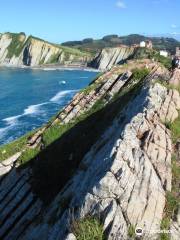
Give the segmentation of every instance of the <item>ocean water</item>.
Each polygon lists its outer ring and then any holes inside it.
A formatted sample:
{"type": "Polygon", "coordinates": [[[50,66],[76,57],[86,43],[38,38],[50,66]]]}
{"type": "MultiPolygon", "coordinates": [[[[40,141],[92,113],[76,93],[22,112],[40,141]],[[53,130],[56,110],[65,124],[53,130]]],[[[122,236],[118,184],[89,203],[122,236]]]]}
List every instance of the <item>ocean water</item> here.
{"type": "Polygon", "coordinates": [[[19,69],[1,68],[0,71],[0,144],[4,144],[12,141],[28,132],[41,126],[45,123],[55,114],[66,105],[79,90],[85,87],[94,79],[98,72],[75,70],[57,70],[49,71],[51,70],[23,69],[19,69]]]}

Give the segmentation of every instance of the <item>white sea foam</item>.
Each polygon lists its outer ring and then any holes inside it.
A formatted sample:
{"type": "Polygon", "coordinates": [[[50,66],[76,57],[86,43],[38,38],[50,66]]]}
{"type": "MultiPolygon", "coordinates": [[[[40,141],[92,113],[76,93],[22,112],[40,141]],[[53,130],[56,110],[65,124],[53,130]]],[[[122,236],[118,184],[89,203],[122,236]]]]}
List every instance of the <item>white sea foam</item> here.
{"type": "Polygon", "coordinates": [[[8,118],[4,118],[3,121],[4,121],[9,125],[13,125],[17,124],[19,118],[26,115],[38,114],[41,110],[40,109],[41,106],[48,104],[48,102],[44,102],[46,103],[43,103],[35,105],[31,105],[29,106],[25,109],[23,114],[9,117],[8,118]]]}
{"type": "Polygon", "coordinates": [[[68,95],[72,95],[80,90],[65,90],[63,91],[58,92],[55,96],[50,99],[51,102],[58,102],[63,98],[68,95]]]}
{"type": "Polygon", "coordinates": [[[8,125],[12,125],[17,123],[18,119],[19,118],[23,115],[16,115],[18,116],[14,116],[3,119],[3,121],[5,121],[8,125]]]}
{"type": "Polygon", "coordinates": [[[44,71],[55,71],[57,69],[55,68],[43,68],[44,71]]]}
{"type": "Polygon", "coordinates": [[[60,81],[59,84],[66,84],[66,81],[60,81]]]}
{"type": "Polygon", "coordinates": [[[33,105],[28,106],[24,111],[24,112],[21,116],[25,115],[29,115],[36,114],[40,113],[41,111],[40,107],[44,105],[47,105],[49,103],[47,102],[44,103],[33,105]]]}

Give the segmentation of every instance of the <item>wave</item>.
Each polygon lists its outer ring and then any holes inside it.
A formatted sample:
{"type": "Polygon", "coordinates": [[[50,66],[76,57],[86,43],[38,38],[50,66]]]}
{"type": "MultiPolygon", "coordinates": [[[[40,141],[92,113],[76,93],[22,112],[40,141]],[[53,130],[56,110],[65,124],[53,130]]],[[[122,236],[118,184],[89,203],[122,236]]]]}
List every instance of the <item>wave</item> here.
{"type": "Polygon", "coordinates": [[[49,102],[44,102],[44,103],[33,105],[28,106],[24,111],[24,113],[20,116],[35,114],[37,114],[41,112],[40,107],[44,105],[47,105],[48,103],[49,102]]]}
{"type": "MultiPolygon", "coordinates": [[[[48,104],[48,102],[44,102],[46,103],[43,103],[35,105],[31,105],[26,108],[23,113],[24,114],[9,117],[7,118],[2,119],[2,121],[7,122],[5,123],[9,126],[7,127],[13,126],[18,124],[18,119],[22,117],[23,116],[29,115],[38,114],[43,111],[40,110],[40,106],[42,106],[48,104]]],[[[4,128],[0,129],[0,134],[1,132],[1,130],[4,128]]]]}
{"type": "Polygon", "coordinates": [[[0,128],[0,139],[4,139],[3,138],[8,132],[10,130],[15,127],[18,123],[18,121],[17,121],[20,116],[21,115],[18,115],[16,116],[3,119],[3,121],[6,121],[7,125],[6,127],[2,128],[0,128]]]}
{"type": "Polygon", "coordinates": [[[55,71],[57,69],[55,68],[43,68],[44,71],[55,71]]]}
{"type": "MultiPolygon", "coordinates": [[[[80,90],[66,90],[58,92],[55,96],[51,98],[49,102],[40,103],[40,104],[31,105],[26,108],[25,108],[23,113],[19,115],[8,117],[1,120],[5,122],[9,126],[13,126],[17,124],[18,124],[18,119],[24,116],[31,115],[37,115],[43,112],[42,108],[40,107],[51,103],[52,102],[58,102],[63,98],[68,95],[75,95],[73,94],[80,90]]],[[[4,132],[3,128],[1,129],[0,127],[0,134],[3,129],[4,132]]]]}
{"type": "Polygon", "coordinates": [[[59,84],[66,84],[66,81],[60,81],[59,84]]]}
{"type": "Polygon", "coordinates": [[[66,96],[73,97],[74,94],[80,90],[79,89],[75,90],[66,90],[58,92],[58,93],[47,102],[42,103],[28,106],[28,107],[24,109],[23,113],[18,115],[9,117],[2,119],[6,124],[4,127],[0,128],[0,139],[2,139],[7,135],[9,131],[21,124],[20,118],[24,116],[33,115],[37,116],[35,115],[43,114],[45,110],[42,108],[41,107],[48,104],[55,103],[60,104],[61,100],[66,96]]]}
{"type": "Polygon", "coordinates": [[[0,139],[2,139],[10,129],[12,127],[10,126],[6,126],[8,127],[0,128],[0,139]]]}
{"type": "Polygon", "coordinates": [[[23,115],[16,115],[18,116],[14,116],[3,119],[3,121],[4,121],[9,125],[16,124],[18,119],[19,118],[23,115]]]}
{"type": "Polygon", "coordinates": [[[50,99],[51,102],[58,102],[63,98],[68,95],[70,95],[70,96],[79,91],[79,89],[77,90],[66,90],[58,92],[55,96],[50,99]]]}

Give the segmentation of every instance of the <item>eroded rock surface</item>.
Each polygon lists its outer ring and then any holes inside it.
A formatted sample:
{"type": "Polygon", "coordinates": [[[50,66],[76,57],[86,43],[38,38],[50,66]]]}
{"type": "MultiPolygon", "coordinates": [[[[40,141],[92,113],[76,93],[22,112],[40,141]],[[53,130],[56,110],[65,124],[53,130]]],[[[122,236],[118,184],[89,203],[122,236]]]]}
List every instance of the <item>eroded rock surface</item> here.
{"type": "Polygon", "coordinates": [[[93,67],[97,68],[103,71],[106,70],[110,70],[113,65],[120,63],[126,60],[131,56],[133,55],[135,48],[133,47],[123,46],[119,46],[121,47],[111,48],[106,48],[101,51],[95,58],[91,63],[90,65],[93,67]]]}
{"type": "Polygon", "coordinates": [[[40,39],[31,36],[27,36],[23,33],[16,34],[10,33],[5,33],[0,35],[0,65],[17,66],[37,66],[43,64],[52,64],[56,63],[63,64],[78,63],[81,65],[86,64],[90,60],[90,56],[88,54],[84,54],[77,50],[74,54],[74,48],[71,53],[71,49],[66,50],[66,47],[61,47],[57,45],[49,43],[40,39]]]}
{"type": "MultiPolygon", "coordinates": [[[[13,169],[3,177],[0,186],[0,195],[1,199],[0,203],[2,226],[0,229],[0,239],[22,239],[26,240],[39,239],[49,240],[70,239],[75,239],[75,237],[71,232],[70,225],[72,219],[81,219],[89,215],[99,217],[103,224],[108,240],[125,240],[129,239],[128,232],[130,226],[139,227],[143,228],[144,232],[143,238],[148,240],[153,239],[158,239],[157,231],[159,231],[165,205],[165,192],[171,190],[171,182],[172,178],[171,167],[172,144],[169,130],[166,128],[164,123],[173,121],[177,116],[177,111],[180,110],[180,98],[179,93],[175,90],[169,90],[155,81],[167,73],[162,67],[157,66],[153,66],[150,74],[145,80],[144,85],[133,99],[122,111],[120,110],[110,127],[107,128],[98,140],[85,155],[78,168],[71,179],[57,195],[50,205],[45,207],[41,201],[31,189],[31,168],[13,169]]],[[[95,103],[99,99],[99,94],[108,100],[116,90],[111,86],[116,86],[119,91],[124,82],[128,80],[132,73],[126,72],[124,76],[118,72],[108,75],[103,75],[101,87],[91,95],[94,89],[89,92],[86,97],[81,93],[77,94],[70,104],[67,106],[57,118],[66,123],[65,119],[72,119],[70,114],[75,107],[75,116],[88,106],[89,102],[86,98],[91,96],[95,103]],[[61,116],[66,112],[63,120],[61,116]]],[[[178,237],[177,222],[174,222],[171,227],[174,232],[178,237]]],[[[34,141],[39,137],[35,134],[34,141]]]]}

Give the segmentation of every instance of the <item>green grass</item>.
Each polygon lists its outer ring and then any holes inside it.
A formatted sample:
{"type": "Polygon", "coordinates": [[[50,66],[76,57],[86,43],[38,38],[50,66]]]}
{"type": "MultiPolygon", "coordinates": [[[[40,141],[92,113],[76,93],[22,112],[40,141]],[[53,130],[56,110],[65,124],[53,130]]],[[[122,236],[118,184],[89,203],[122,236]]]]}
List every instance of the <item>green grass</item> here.
{"type": "Polygon", "coordinates": [[[166,210],[166,216],[170,218],[173,218],[175,214],[176,210],[177,211],[179,204],[179,200],[176,195],[172,192],[167,192],[166,197],[166,208],[165,206],[166,210]]]}
{"type": "Polygon", "coordinates": [[[174,122],[169,124],[169,128],[171,131],[173,142],[176,143],[179,138],[180,140],[180,115],[174,122]]]}
{"type": "MultiPolygon", "coordinates": [[[[59,58],[60,54],[60,52],[57,53],[51,56],[49,60],[48,59],[48,64],[58,63],[59,58]]],[[[44,62],[43,61],[43,63],[44,63],[44,62]]]]}
{"type": "Polygon", "coordinates": [[[154,60],[159,62],[165,67],[170,70],[172,67],[172,62],[171,58],[162,56],[158,53],[157,52],[154,56],[154,60]]]}
{"type": "Polygon", "coordinates": [[[91,84],[84,89],[80,91],[82,92],[86,95],[87,95],[93,90],[97,89],[99,85],[100,87],[100,84],[98,83],[94,83],[92,84],[91,84]]]}
{"type": "Polygon", "coordinates": [[[133,79],[138,80],[144,79],[150,72],[147,68],[143,68],[141,69],[137,68],[132,71],[133,73],[133,79]]]}
{"type": "Polygon", "coordinates": [[[22,165],[26,163],[30,160],[34,158],[39,152],[40,150],[37,148],[33,149],[27,148],[22,154],[18,160],[18,162],[22,165]]]}
{"type": "Polygon", "coordinates": [[[46,130],[43,134],[43,142],[45,146],[47,146],[51,144],[53,142],[58,139],[65,133],[70,129],[81,121],[82,121],[92,114],[96,112],[102,108],[104,107],[104,103],[102,100],[98,100],[92,107],[90,110],[82,114],[74,119],[70,122],[66,124],[60,124],[58,123],[53,126],[52,126],[46,130]]]}
{"type": "Polygon", "coordinates": [[[25,43],[23,42],[25,41],[20,41],[21,34],[18,34],[12,33],[10,34],[9,34],[12,39],[11,43],[10,44],[7,49],[8,49],[8,53],[6,57],[8,58],[12,58],[14,56],[18,57],[20,54],[23,48],[25,43]]]}
{"type": "Polygon", "coordinates": [[[128,237],[132,238],[130,239],[135,238],[136,234],[135,233],[135,227],[132,225],[131,224],[128,228],[128,237]]]}
{"type": "Polygon", "coordinates": [[[61,125],[58,123],[53,126],[52,126],[46,130],[43,134],[43,142],[45,146],[48,146],[49,145],[64,134],[64,133],[72,127],[72,124],[65,124],[61,125]]]}
{"type": "Polygon", "coordinates": [[[0,161],[2,161],[8,158],[9,157],[10,157],[16,153],[20,151],[22,151],[22,150],[25,146],[27,142],[28,137],[33,133],[31,132],[26,135],[22,137],[21,137],[14,141],[8,144],[2,145],[0,148],[0,161]]]}
{"type": "Polygon", "coordinates": [[[179,191],[180,177],[180,164],[178,160],[178,157],[174,154],[172,157],[172,174],[173,178],[172,183],[172,191],[176,193],[180,192],[179,191]]]}
{"type": "Polygon", "coordinates": [[[135,53],[134,58],[137,59],[145,59],[143,58],[153,59],[158,62],[160,63],[168,69],[171,69],[172,67],[172,62],[171,58],[167,57],[161,56],[159,52],[153,49],[143,48],[138,48],[135,53]]]}
{"type": "MultiPolygon", "coordinates": [[[[169,230],[170,224],[170,219],[168,218],[164,218],[161,223],[161,230],[169,230]]],[[[164,233],[160,233],[160,240],[170,240],[170,237],[168,233],[162,232],[164,233]]]]}
{"type": "MultiPolygon", "coordinates": [[[[172,191],[166,193],[166,203],[164,212],[164,216],[161,223],[161,230],[169,230],[171,222],[171,219],[176,220],[176,216],[178,209],[180,205],[179,191],[180,177],[180,167],[178,163],[177,156],[174,154],[172,157],[172,191]]],[[[160,240],[170,240],[170,237],[168,233],[161,233],[160,236],[160,240]]]]}
{"type": "Polygon", "coordinates": [[[74,221],[72,224],[72,231],[74,235],[75,235],[77,240],[105,240],[103,229],[103,226],[98,219],[91,217],[87,217],[83,219],[78,221],[74,221]]]}
{"type": "Polygon", "coordinates": [[[88,52],[79,50],[80,49],[72,48],[60,45],[56,45],[65,52],[71,54],[78,56],[90,56],[92,55],[88,52]]]}

